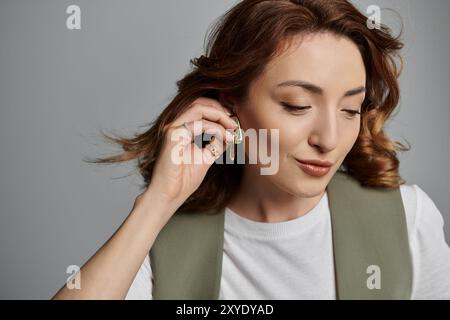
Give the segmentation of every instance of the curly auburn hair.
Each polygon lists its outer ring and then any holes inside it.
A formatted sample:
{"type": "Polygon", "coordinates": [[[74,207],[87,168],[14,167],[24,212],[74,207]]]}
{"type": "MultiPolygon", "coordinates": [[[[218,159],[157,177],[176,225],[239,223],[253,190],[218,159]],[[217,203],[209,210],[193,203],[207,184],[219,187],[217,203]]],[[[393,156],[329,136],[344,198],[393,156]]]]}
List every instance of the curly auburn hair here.
{"type": "MultiPolygon", "coordinates": [[[[366,96],[361,109],[361,123],[359,135],[353,147],[344,160],[342,166],[346,172],[355,178],[364,186],[384,188],[395,188],[406,182],[399,176],[399,161],[396,155],[398,151],[406,151],[410,149],[399,142],[389,139],[385,134],[383,128],[399,102],[399,86],[397,81],[403,66],[403,61],[398,52],[404,46],[398,37],[393,37],[389,28],[382,24],[379,28],[371,29],[367,27],[367,17],[346,0],[243,0],[226,12],[213,27],[208,39],[206,54],[189,61],[194,65],[194,69],[177,82],[178,91],[175,97],[153,122],[149,123],[149,129],[130,138],[109,136],[102,131],[102,135],[109,141],[120,146],[124,150],[119,154],[104,158],[98,158],[89,162],[108,164],[133,160],[137,160],[137,167],[144,180],[143,188],[147,187],[151,180],[154,164],[161,148],[166,127],[185,111],[194,100],[202,96],[221,100],[222,94],[231,95],[238,101],[245,101],[250,83],[261,74],[268,62],[286,49],[289,42],[295,35],[319,32],[329,32],[349,38],[356,44],[362,55],[366,71],[366,96]],[[395,62],[396,57],[400,58],[401,66],[399,71],[395,62]]],[[[209,169],[199,188],[183,203],[179,210],[207,210],[215,208],[223,208],[232,197],[232,193],[239,184],[243,168],[242,164],[221,165],[214,163],[209,169]]]]}

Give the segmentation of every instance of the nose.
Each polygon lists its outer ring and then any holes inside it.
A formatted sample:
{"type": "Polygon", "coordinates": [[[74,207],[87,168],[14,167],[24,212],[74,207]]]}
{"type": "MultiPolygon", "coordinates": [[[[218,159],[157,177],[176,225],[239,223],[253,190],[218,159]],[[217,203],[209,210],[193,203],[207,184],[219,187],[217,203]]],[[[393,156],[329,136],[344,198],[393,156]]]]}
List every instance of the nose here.
{"type": "Polygon", "coordinates": [[[323,153],[329,152],[337,147],[338,139],[338,121],[336,111],[331,108],[327,108],[322,110],[318,113],[313,121],[312,128],[308,141],[311,146],[318,149],[323,153]]]}

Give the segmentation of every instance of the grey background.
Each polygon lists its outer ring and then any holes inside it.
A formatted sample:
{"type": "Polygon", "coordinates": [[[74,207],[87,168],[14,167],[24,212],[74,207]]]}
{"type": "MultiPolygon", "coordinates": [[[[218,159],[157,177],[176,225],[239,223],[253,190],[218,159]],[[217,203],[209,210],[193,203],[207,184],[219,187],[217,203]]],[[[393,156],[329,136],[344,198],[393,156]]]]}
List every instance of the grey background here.
{"type": "MultiPolygon", "coordinates": [[[[98,134],[100,128],[124,134],[142,130],[170,101],[175,93],[175,82],[191,68],[188,60],[203,53],[203,40],[209,26],[236,2],[231,0],[89,1],[0,1],[0,299],[48,299],[66,282],[66,266],[73,264],[81,266],[116,230],[130,211],[141,179],[135,174],[118,180],[133,170],[132,164],[115,166],[90,165],[82,162],[83,157],[105,155],[117,150],[103,143],[98,134]],[[66,9],[71,3],[81,6],[82,30],[67,30],[66,25],[66,9]]],[[[411,184],[417,184],[428,193],[444,216],[447,241],[450,237],[450,200],[446,185],[450,179],[449,161],[450,71],[448,58],[450,54],[449,22],[450,0],[420,1],[370,1],[354,1],[364,13],[368,5],[375,4],[396,9],[404,19],[405,69],[401,78],[401,101],[398,113],[388,126],[389,136],[413,144],[410,152],[400,155],[402,176],[411,184]]],[[[382,21],[397,30],[396,16],[391,11],[383,11],[382,21]]]]}

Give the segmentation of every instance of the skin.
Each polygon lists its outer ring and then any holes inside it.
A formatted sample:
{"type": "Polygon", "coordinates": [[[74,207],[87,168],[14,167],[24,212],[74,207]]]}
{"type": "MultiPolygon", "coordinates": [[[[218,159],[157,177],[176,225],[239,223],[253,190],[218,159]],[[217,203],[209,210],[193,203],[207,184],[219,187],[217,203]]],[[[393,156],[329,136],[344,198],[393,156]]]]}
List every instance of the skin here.
{"type": "MultiPolygon", "coordinates": [[[[243,129],[279,129],[279,171],[274,175],[260,175],[260,165],[246,164],[241,187],[228,205],[232,210],[251,220],[266,222],[285,221],[304,215],[318,203],[328,183],[341,164],[357,138],[360,126],[360,117],[348,114],[347,109],[359,109],[364,99],[364,93],[343,98],[344,92],[365,85],[365,72],[362,59],[356,47],[350,40],[323,34],[298,39],[289,50],[269,63],[264,73],[251,84],[248,101],[241,105],[234,104],[234,108],[243,129]],[[307,175],[297,165],[295,158],[331,160],[334,164],[331,171],[325,176],[320,178],[307,175]],[[323,88],[323,94],[314,93],[299,87],[290,87],[274,90],[277,84],[287,80],[301,80],[313,83],[323,88]],[[310,109],[300,112],[287,111],[279,102],[288,102],[295,105],[311,105],[310,109]]],[[[138,270],[160,231],[177,209],[199,185],[211,164],[174,164],[171,160],[173,148],[179,144],[171,140],[168,134],[154,170],[151,184],[136,200],[132,210],[117,231],[80,269],[81,289],[71,290],[64,285],[52,299],[124,299],[138,270]]],[[[192,106],[169,126],[171,133],[184,127],[182,123],[187,122],[187,129],[193,134],[192,123],[203,119],[204,129],[213,128],[224,134],[224,129],[233,129],[233,120],[226,114],[227,109],[218,102],[211,99],[200,98],[192,106]]],[[[194,147],[190,140],[180,145],[186,153],[194,147]]],[[[220,138],[212,142],[222,154],[224,147],[220,138]]],[[[210,157],[209,150],[194,149],[210,157]]]]}
{"type": "Polygon", "coordinates": [[[240,105],[235,104],[234,108],[243,129],[254,128],[279,129],[279,169],[275,175],[260,175],[260,164],[245,164],[242,182],[238,191],[228,205],[231,210],[248,219],[263,222],[277,222],[290,220],[306,214],[317,205],[333,175],[337,171],[357,139],[360,128],[360,115],[349,112],[353,110],[360,111],[365,97],[365,90],[348,96],[343,96],[347,91],[366,86],[366,73],[362,57],[357,47],[350,39],[328,33],[317,33],[310,35],[296,37],[287,51],[272,60],[266,67],[264,73],[254,80],[250,86],[247,101],[240,105]],[[322,177],[316,177],[309,175],[299,168],[295,159],[316,159],[332,161],[333,165],[329,173],[322,177]],[[278,84],[289,80],[302,80],[323,88],[322,94],[298,86],[285,86],[276,88],[278,84]],[[286,110],[281,102],[296,106],[311,106],[305,110],[286,110]]]}

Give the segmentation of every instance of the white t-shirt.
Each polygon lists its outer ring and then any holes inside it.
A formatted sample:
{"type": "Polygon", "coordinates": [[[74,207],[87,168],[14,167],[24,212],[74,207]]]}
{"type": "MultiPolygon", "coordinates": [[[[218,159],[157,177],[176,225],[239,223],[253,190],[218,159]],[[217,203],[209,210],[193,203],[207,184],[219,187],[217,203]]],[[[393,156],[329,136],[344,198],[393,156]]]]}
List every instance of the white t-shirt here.
{"type": "MultiPolygon", "coordinates": [[[[325,192],[318,204],[305,215],[288,221],[273,223],[258,222],[241,217],[229,208],[225,208],[224,242],[223,261],[219,299],[336,299],[332,239],[332,229],[327,193],[325,192]]],[[[412,299],[450,299],[450,248],[446,242],[443,229],[444,221],[442,215],[428,195],[416,184],[408,185],[403,184],[400,188],[406,215],[408,234],[413,266],[413,276],[412,299]]],[[[152,299],[152,275],[149,255],[147,255],[134,280],[125,299],[152,299]]]]}

